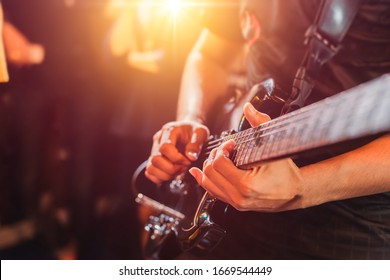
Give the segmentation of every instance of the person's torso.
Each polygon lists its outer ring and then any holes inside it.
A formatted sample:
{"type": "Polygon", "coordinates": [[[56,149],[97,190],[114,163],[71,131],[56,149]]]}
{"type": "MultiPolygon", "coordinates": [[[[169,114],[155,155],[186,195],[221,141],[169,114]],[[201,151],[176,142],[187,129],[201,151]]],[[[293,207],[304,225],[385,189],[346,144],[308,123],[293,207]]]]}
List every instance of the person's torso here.
{"type": "MultiPolygon", "coordinates": [[[[290,91],[294,76],[302,60],[306,50],[304,43],[304,35],[309,26],[313,23],[321,1],[308,0],[300,1],[267,0],[259,1],[248,0],[243,2],[241,9],[241,20],[244,36],[251,45],[248,60],[249,79],[252,85],[271,75],[284,90],[290,91]],[[248,17],[253,17],[249,21],[252,27],[250,32],[244,27],[248,17]]],[[[341,50],[331,61],[324,65],[314,91],[315,100],[321,99],[326,96],[332,95],[361,83],[372,79],[390,71],[390,1],[363,1],[358,13],[342,44],[341,50]]]]}

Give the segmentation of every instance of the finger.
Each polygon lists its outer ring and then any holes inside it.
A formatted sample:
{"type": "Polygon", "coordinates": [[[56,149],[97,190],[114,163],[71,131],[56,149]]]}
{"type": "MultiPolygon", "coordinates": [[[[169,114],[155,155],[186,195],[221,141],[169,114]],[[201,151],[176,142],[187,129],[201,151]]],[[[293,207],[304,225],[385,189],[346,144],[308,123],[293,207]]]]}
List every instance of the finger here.
{"type": "Polygon", "coordinates": [[[244,114],[246,118],[252,127],[255,127],[260,125],[261,124],[270,120],[270,118],[269,116],[258,111],[255,108],[251,103],[246,103],[244,106],[244,114]]]}
{"type": "Polygon", "coordinates": [[[216,193],[222,193],[223,195],[224,201],[229,203],[229,204],[233,201],[237,201],[241,200],[242,196],[240,194],[238,187],[240,185],[234,185],[224,176],[215,169],[214,167],[217,162],[221,160],[219,156],[209,165],[203,170],[205,176],[204,180],[211,183],[204,186],[206,190],[216,193]]]}
{"type": "Polygon", "coordinates": [[[221,171],[225,168],[233,169],[237,169],[233,163],[230,159],[230,155],[234,153],[235,149],[235,141],[231,139],[223,143],[216,149],[215,150],[215,159],[213,163],[214,168],[216,167],[221,171]]]}
{"type": "Polygon", "coordinates": [[[180,153],[177,147],[178,138],[180,137],[181,133],[183,133],[182,128],[180,128],[172,126],[167,126],[163,128],[161,136],[160,142],[159,152],[172,162],[177,164],[181,164],[189,166],[192,163],[181,153],[180,153]]]}
{"type": "Polygon", "coordinates": [[[145,174],[146,178],[147,178],[151,181],[156,184],[159,184],[163,182],[160,178],[158,178],[155,176],[151,174],[146,170],[145,169],[145,174]]]}
{"type": "Polygon", "coordinates": [[[211,164],[215,157],[217,152],[217,151],[216,147],[215,149],[213,149],[210,153],[208,157],[203,163],[203,169],[205,168],[207,164],[211,164]]]}
{"type": "Polygon", "coordinates": [[[197,127],[193,132],[190,143],[187,144],[185,148],[185,153],[187,157],[191,160],[197,160],[198,158],[203,145],[207,138],[208,138],[209,134],[208,130],[203,127],[197,127]]]}
{"type": "Polygon", "coordinates": [[[241,179],[245,176],[246,172],[245,170],[241,170],[236,167],[230,159],[230,155],[234,152],[235,148],[235,140],[229,140],[221,145],[218,149],[214,160],[212,164],[214,170],[217,172],[233,185],[237,186],[241,185],[241,179]]]}
{"type": "Polygon", "coordinates": [[[172,177],[171,175],[159,169],[152,165],[148,165],[146,168],[145,174],[151,175],[152,178],[157,178],[159,182],[157,183],[159,183],[170,180],[172,177]]]}
{"type": "Polygon", "coordinates": [[[234,151],[235,143],[236,142],[232,139],[231,139],[220,145],[220,147],[216,148],[211,151],[209,156],[207,160],[203,163],[203,172],[208,167],[213,165],[213,169],[217,167],[220,173],[222,174],[227,171],[223,168],[235,169],[237,169],[236,168],[229,158],[231,153],[234,151]]]}
{"type": "Polygon", "coordinates": [[[189,169],[189,173],[193,176],[199,185],[203,184],[202,183],[203,172],[199,169],[195,167],[193,167],[189,169]]]}
{"type": "Polygon", "coordinates": [[[226,194],[220,190],[215,186],[213,186],[213,184],[201,170],[197,168],[194,167],[189,170],[189,172],[195,179],[200,186],[201,186],[209,193],[214,197],[222,201],[229,203],[227,197],[225,197],[226,194]]]}
{"type": "MultiPolygon", "coordinates": [[[[221,145],[219,148],[212,150],[210,154],[208,159],[204,162],[202,176],[202,181],[201,185],[208,191],[224,201],[230,203],[233,201],[241,201],[242,197],[240,194],[240,190],[237,189],[238,184],[235,186],[228,181],[224,175],[215,170],[215,166],[219,166],[221,168],[225,168],[226,164],[225,161],[231,164],[227,165],[231,170],[236,171],[238,170],[229,159],[230,153],[234,150],[235,144],[235,140],[229,140],[221,145]]],[[[231,172],[233,171],[223,169],[223,172],[231,172]]],[[[198,177],[198,182],[200,181],[200,177],[198,177]]],[[[198,171],[198,176],[200,176],[198,171]]]]}
{"type": "Polygon", "coordinates": [[[166,144],[161,145],[159,150],[161,154],[162,155],[172,162],[172,163],[181,165],[190,166],[191,164],[191,162],[181,153],[178,150],[174,145],[168,143],[164,143],[166,144]]]}
{"type": "Polygon", "coordinates": [[[236,143],[234,139],[231,139],[223,143],[219,146],[217,150],[216,157],[225,156],[223,157],[229,158],[232,153],[234,152],[236,143]]]}
{"type": "Polygon", "coordinates": [[[174,164],[162,156],[157,155],[151,157],[150,160],[151,165],[172,176],[177,173],[181,171],[184,171],[188,166],[174,164]]]}
{"type": "Polygon", "coordinates": [[[177,134],[172,133],[175,127],[166,125],[166,126],[163,127],[160,138],[160,145],[164,144],[165,143],[171,143],[176,144],[176,138],[177,134]]]}
{"type": "Polygon", "coordinates": [[[216,186],[202,171],[197,168],[191,168],[189,171],[194,177],[198,183],[200,185],[209,193],[216,198],[227,203],[231,205],[236,209],[240,211],[247,211],[251,209],[256,209],[259,211],[269,211],[273,209],[273,205],[267,205],[271,203],[266,200],[261,202],[263,203],[259,206],[259,201],[252,201],[254,200],[244,198],[239,195],[235,197],[229,197],[226,192],[223,191],[216,187],[216,186]]]}
{"type": "Polygon", "coordinates": [[[153,143],[151,151],[151,155],[157,155],[161,154],[159,150],[160,148],[160,142],[162,134],[162,131],[160,130],[154,134],[153,137],[153,143]]]}

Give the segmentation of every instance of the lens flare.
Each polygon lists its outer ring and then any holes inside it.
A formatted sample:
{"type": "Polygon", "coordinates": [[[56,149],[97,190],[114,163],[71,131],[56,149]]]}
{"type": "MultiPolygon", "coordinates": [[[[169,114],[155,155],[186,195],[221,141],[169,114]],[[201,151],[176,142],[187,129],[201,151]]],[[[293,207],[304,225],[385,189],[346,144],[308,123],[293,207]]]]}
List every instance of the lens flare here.
{"type": "Polygon", "coordinates": [[[183,5],[182,1],[180,0],[166,0],[166,4],[167,8],[172,15],[176,17],[177,15],[180,11],[183,5]]]}

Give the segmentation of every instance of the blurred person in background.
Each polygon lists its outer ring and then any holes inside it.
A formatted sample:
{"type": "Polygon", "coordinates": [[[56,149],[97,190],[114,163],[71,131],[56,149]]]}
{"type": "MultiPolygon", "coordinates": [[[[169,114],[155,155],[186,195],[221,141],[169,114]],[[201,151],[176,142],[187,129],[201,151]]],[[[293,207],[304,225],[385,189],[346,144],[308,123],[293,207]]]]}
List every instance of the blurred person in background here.
{"type": "MultiPolygon", "coordinates": [[[[7,173],[22,195],[29,199],[33,206],[27,213],[39,213],[39,229],[45,234],[44,241],[54,251],[57,258],[82,259],[128,259],[141,258],[139,247],[139,225],[135,218],[136,208],[129,187],[132,172],[145,157],[149,149],[146,144],[157,127],[172,117],[174,113],[180,76],[185,58],[197,35],[198,27],[191,18],[179,20],[172,11],[168,0],[154,1],[135,1],[119,0],[109,1],[75,0],[53,1],[4,0],[4,7],[7,13],[6,31],[8,35],[7,51],[12,79],[8,87],[8,97],[12,102],[12,119],[8,128],[15,134],[15,166],[7,173]]],[[[22,210],[21,204],[11,199],[14,209],[22,210]]],[[[24,252],[23,258],[39,258],[35,253],[28,255],[24,252]]]]}
{"type": "MultiPolygon", "coordinates": [[[[4,38],[8,62],[19,67],[26,65],[32,65],[41,63],[44,55],[43,46],[31,44],[13,25],[8,22],[3,23],[3,13],[0,5],[0,31],[2,35],[0,42],[0,80],[1,84],[0,101],[0,259],[51,259],[55,258],[54,252],[47,241],[43,233],[37,225],[36,204],[38,197],[36,191],[27,187],[28,183],[23,184],[20,176],[21,170],[25,167],[20,161],[23,145],[19,144],[24,140],[20,135],[19,130],[14,128],[18,123],[18,114],[16,111],[15,100],[8,90],[8,76],[3,43],[4,38]]],[[[29,180],[28,175],[35,176],[35,171],[22,178],[26,181],[29,180]]],[[[35,139],[29,139],[31,142],[35,139]]]]}
{"type": "MultiPolygon", "coordinates": [[[[3,2],[7,21],[5,28],[7,53],[10,64],[11,81],[7,87],[7,101],[9,105],[8,130],[12,136],[9,158],[14,162],[6,173],[11,181],[10,186],[21,199],[12,198],[7,201],[20,215],[37,218],[34,223],[43,236],[44,243],[55,253],[55,258],[86,259],[127,259],[138,258],[138,229],[128,191],[124,193],[118,184],[114,158],[111,156],[107,131],[108,121],[106,101],[116,97],[108,85],[109,80],[103,59],[103,43],[110,21],[105,15],[106,3],[86,0],[72,1],[58,1],[42,0],[34,1],[7,1],[3,2]]],[[[41,258],[36,251],[24,252],[17,256],[8,255],[8,258],[41,258]]]]}

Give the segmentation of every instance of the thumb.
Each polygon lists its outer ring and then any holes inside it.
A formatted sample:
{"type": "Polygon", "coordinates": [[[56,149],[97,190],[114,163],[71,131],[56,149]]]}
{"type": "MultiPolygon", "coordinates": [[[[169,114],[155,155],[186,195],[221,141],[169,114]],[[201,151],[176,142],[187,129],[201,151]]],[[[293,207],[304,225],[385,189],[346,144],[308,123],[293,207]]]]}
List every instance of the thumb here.
{"type": "Polygon", "coordinates": [[[189,172],[195,179],[199,185],[201,185],[203,176],[203,172],[199,169],[195,167],[194,167],[190,169],[189,172]]]}
{"type": "Polygon", "coordinates": [[[251,103],[246,103],[244,106],[244,113],[245,117],[248,121],[252,127],[255,127],[270,120],[270,118],[269,116],[258,111],[255,108],[251,103]]]}

